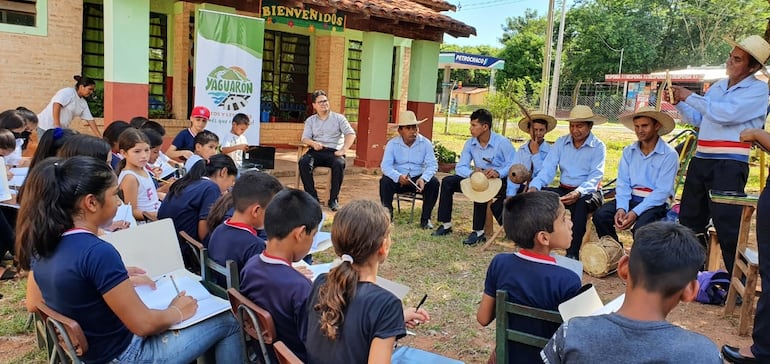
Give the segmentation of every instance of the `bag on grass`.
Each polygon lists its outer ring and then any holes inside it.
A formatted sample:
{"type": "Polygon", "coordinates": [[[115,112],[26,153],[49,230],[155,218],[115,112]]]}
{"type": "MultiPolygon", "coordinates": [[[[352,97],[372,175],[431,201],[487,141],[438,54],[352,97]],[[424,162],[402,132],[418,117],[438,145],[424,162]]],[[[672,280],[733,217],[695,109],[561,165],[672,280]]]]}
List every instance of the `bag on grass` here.
{"type": "Polygon", "coordinates": [[[697,278],[700,286],[695,301],[707,304],[722,305],[725,303],[730,283],[730,275],[725,271],[707,271],[699,272],[697,278]]]}

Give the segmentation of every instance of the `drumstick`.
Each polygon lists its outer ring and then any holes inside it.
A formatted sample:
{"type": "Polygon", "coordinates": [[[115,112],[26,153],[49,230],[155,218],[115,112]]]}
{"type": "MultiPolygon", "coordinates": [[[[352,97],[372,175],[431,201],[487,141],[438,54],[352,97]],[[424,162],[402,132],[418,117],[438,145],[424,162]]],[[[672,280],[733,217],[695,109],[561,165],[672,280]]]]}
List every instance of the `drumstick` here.
{"type": "Polygon", "coordinates": [[[671,77],[668,69],[666,69],[666,87],[668,90],[669,97],[670,103],[675,106],[678,102],[674,100],[674,96],[673,91],[671,85],[672,87],[671,77]]]}

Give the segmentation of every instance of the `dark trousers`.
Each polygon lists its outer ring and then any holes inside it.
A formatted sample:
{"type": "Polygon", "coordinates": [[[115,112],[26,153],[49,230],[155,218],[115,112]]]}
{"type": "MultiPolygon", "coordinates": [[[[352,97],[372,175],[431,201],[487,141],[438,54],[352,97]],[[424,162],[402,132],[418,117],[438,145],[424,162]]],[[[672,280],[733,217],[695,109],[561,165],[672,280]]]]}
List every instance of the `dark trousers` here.
{"type": "MultiPolygon", "coordinates": [[[[393,205],[393,198],[395,193],[416,192],[415,186],[411,184],[402,185],[386,176],[382,176],[380,180],[380,198],[383,205],[390,211],[392,217],[393,205]]],[[[421,223],[429,221],[434,207],[438,198],[440,184],[436,177],[433,177],[425,183],[423,191],[419,193],[423,195],[423,207],[421,217],[421,223]]],[[[412,181],[416,182],[421,176],[411,177],[412,181]]]]}
{"type": "MultiPolygon", "coordinates": [[[[565,207],[570,212],[573,225],[572,230],[572,241],[570,246],[567,250],[567,254],[573,256],[578,257],[583,237],[585,234],[588,221],[588,214],[596,210],[601,206],[603,199],[600,190],[592,193],[582,196],[573,204],[565,207]]],[[[555,188],[547,187],[542,190],[556,192],[559,196],[563,196],[574,190],[560,187],[555,188]]]]}
{"type": "MultiPolygon", "coordinates": [[[[760,364],[770,362],[770,188],[766,187],[763,191],[758,202],[756,221],[756,232],[759,257],[759,273],[761,280],[762,293],[757,304],[755,315],[753,333],[753,339],[754,343],[751,349],[760,364]]],[[[742,304],[751,304],[751,302],[745,302],[742,304]]],[[[770,183],[770,177],[767,182],[770,183]]]]}
{"type": "MultiPolygon", "coordinates": [[[[609,235],[617,241],[618,237],[614,224],[614,217],[617,210],[616,205],[616,201],[612,200],[601,206],[593,215],[592,219],[599,237],[609,235]]],[[[666,216],[667,208],[665,204],[650,208],[637,217],[636,221],[631,230],[633,234],[638,229],[649,223],[662,220],[666,216]]],[[[629,201],[629,212],[641,202],[629,201]]]]}
{"type": "Polygon", "coordinates": [[[313,171],[315,167],[327,167],[331,168],[330,202],[338,200],[338,197],[343,180],[345,167],[345,157],[334,156],[335,149],[327,148],[317,151],[311,148],[306,154],[302,156],[298,162],[299,166],[299,171],[304,190],[318,200],[318,197],[314,182],[313,171]]]}
{"type": "Polygon", "coordinates": [[[748,164],[731,160],[720,160],[693,158],[689,165],[682,194],[679,218],[681,224],[690,228],[697,234],[704,234],[710,217],[712,219],[717,232],[725,266],[728,272],[732,275],[742,210],[742,206],[715,203],[711,202],[708,194],[711,189],[718,190],[743,192],[747,181],[749,169],[748,164]]]}
{"type": "Polygon", "coordinates": [[[15,246],[15,230],[14,228],[16,220],[17,211],[15,208],[3,207],[0,211],[0,260],[5,256],[6,252],[10,252],[11,254],[15,254],[14,248],[15,246]]]}
{"type": "MultiPolygon", "coordinates": [[[[464,178],[456,175],[452,175],[442,178],[441,185],[439,196],[438,222],[451,222],[451,217],[453,205],[453,197],[455,192],[461,192],[460,183],[464,178]]],[[[483,230],[486,219],[486,214],[487,202],[481,203],[474,202],[472,229],[475,231],[483,230]]],[[[495,218],[500,224],[502,216],[502,211],[507,178],[503,178],[501,187],[496,196],[497,198],[490,207],[495,218]]]]}

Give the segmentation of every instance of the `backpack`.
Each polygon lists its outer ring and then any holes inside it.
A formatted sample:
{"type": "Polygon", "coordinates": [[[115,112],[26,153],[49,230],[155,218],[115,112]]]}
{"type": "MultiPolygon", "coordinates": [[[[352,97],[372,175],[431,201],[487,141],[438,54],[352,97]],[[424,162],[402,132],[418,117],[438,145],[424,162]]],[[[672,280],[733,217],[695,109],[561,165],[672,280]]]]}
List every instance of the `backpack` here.
{"type": "Polygon", "coordinates": [[[725,303],[730,283],[730,275],[725,271],[704,271],[698,273],[697,278],[700,286],[695,301],[707,304],[722,305],[725,303]]]}

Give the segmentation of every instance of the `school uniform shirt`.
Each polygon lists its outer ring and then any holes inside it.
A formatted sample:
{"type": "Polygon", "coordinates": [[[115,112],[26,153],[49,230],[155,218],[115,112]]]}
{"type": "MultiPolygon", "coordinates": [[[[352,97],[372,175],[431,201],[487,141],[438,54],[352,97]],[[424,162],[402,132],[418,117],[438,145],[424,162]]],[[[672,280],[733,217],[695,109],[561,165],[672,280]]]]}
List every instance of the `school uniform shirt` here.
{"type": "Polygon", "coordinates": [[[438,166],[431,141],[419,134],[411,146],[407,146],[400,135],[390,139],[386,145],[381,166],[382,173],[397,183],[401,175],[407,175],[411,177],[420,176],[424,181],[428,182],[437,172],[438,166]]]}
{"type": "Polygon", "coordinates": [[[475,168],[486,169],[493,169],[498,172],[501,178],[505,178],[512,164],[515,151],[511,142],[507,138],[490,131],[490,137],[486,146],[482,147],[477,138],[472,137],[467,140],[461,152],[459,161],[455,169],[456,175],[466,178],[470,176],[473,172],[472,161],[475,168]]]}
{"type": "Polygon", "coordinates": [[[584,195],[592,193],[598,190],[604,171],[606,149],[603,142],[590,133],[578,150],[574,146],[572,137],[569,133],[557,139],[544,161],[542,168],[533,179],[529,186],[539,190],[546,186],[554,179],[557,166],[560,171],[560,184],[565,187],[572,188],[584,195]]]}
{"type": "MultiPolygon", "coordinates": [[[[533,155],[529,147],[529,141],[526,141],[516,152],[513,161],[511,165],[521,164],[529,169],[533,177],[542,169],[543,163],[552,147],[547,141],[543,141],[539,146],[538,152],[533,155]]],[[[516,195],[521,185],[508,180],[506,187],[506,196],[512,196],[516,195]]]]}
{"type": "Polygon", "coordinates": [[[160,202],[156,187],[150,174],[152,172],[148,172],[146,176],[143,176],[131,170],[123,169],[118,178],[118,184],[120,184],[127,175],[132,175],[138,180],[137,195],[137,208],[142,211],[153,212],[157,211],[160,206],[160,202]]]}
{"type": "Polygon", "coordinates": [[[707,159],[728,159],[748,163],[751,144],[740,142],[739,136],[742,131],[748,128],[763,128],[767,114],[768,100],[768,85],[752,75],[745,78],[732,87],[728,89],[728,79],[722,79],[713,84],[703,96],[693,93],[675,106],[684,122],[699,127],[697,146],[695,157],[707,159]]]}
{"type": "MultiPolygon", "coordinates": [[[[244,144],[248,145],[248,141],[245,134],[240,135],[236,135],[229,131],[223,142],[222,147],[231,147],[237,145],[244,144]]],[[[235,163],[237,167],[241,167],[243,160],[243,150],[237,150],[226,154],[231,157],[235,163]]]]}
{"type": "Polygon", "coordinates": [[[194,140],[195,136],[192,132],[190,128],[186,128],[188,129],[183,130],[177,134],[175,138],[173,139],[172,144],[179,150],[185,150],[194,151],[195,147],[194,140]]]}
{"type": "Polygon", "coordinates": [[[197,154],[193,154],[192,156],[185,161],[184,166],[185,170],[189,172],[194,166],[197,162],[203,160],[201,156],[197,154]]]}
{"type": "Polygon", "coordinates": [[[301,139],[308,138],[320,143],[325,147],[340,150],[344,144],[344,135],[355,134],[355,130],[353,129],[344,115],[330,111],[327,119],[323,120],[316,113],[306,119],[301,139]]]}
{"type": "Polygon", "coordinates": [[[264,252],[249,259],[241,271],[241,293],[271,314],[276,328],[277,339],[285,343],[301,361],[307,362],[307,354],[304,343],[307,324],[307,300],[311,293],[312,285],[307,278],[291,266],[289,262],[283,259],[267,255],[264,252]]]}
{"type": "Polygon", "coordinates": [[[631,210],[639,216],[650,208],[665,204],[668,198],[674,194],[674,180],[676,176],[679,164],[678,153],[660,137],[655,147],[646,157],[642,152],[638,141],[624,148],[618,168],[618,176],[616,182],[616,209],[622,209],[628,213],[630,201],[640,202],[631,210]]]}
{"type": "Polygon", "coordinates": [[[121,155],[123,154],[111,152],[112,157],[110,161],[111,169],[112,167],[113,171],[117,171],[120,161],[124,159],[125,158],[121,155]]]}
{"type": "Polygon", "coordinates": [[[221,190],[217,184],[205,177],[202,179],[194,182],[178,193],[171,196],[167,196],[162,202],[157,214],[158,219],[170,218],[173,220],[176,232],[185,231],[194,238],[198,239],[198,224],[200,220],[205,220],[209,213],[211,206],[221,195],[221,190]]]}
{"type": "Polygon", "coordinates": [[[374,338],[380,338],[384,339],[392,337],[398,339],[406,335],[403,310],[401,302],[395,295],[374,283],[364,282],[358,282],[354,296],[348,303],[343,315],[344,319],[338,330],[337,340],[331,340],[320,331],[320,314],[312,308],[318,303],[319,288],[327,281],[327,274],[322,274],[315,280],[309,301],[308,308],[307,333],[305,341],[309,362],[315,364],[360,363],[368,362],[369,349],[374,338]]]}
{"type": "Polygon", "coordinates": [[[233,222],[228,218],[224,223],[215,228],[209,239],[208,246],[208,251],[211,258],[220,265],[224,266],[227,260],[233,260],[237,265],[238,269],[242,269],[250,258],[258,255],[264,251],[266,244],[264,240],[257,236],[257,232],[253,227],[243,223],[233,222]]]}
{"type": "Polygon", "coordinates": [[[53,97],[43,111],[37,115],[38,119],[38,127],[45,130],[55,128],[53,116],[53,106],[55,102],[62,105],[59,118],[61,127],[68,128],[75,117],[78,117],[83,120],[89,121],[94,119],[92,115],[85,99],[81,98],[73,87],[68,87],[59,90],[53,97]]]}
{"type": "Polygon", "coordinates": [[[47,306],[79,323],[89,344],[89,350],[80,358],[85,362],[101,363],[108,362],[119,356],[128,346],[134,336],[104,301],[103,296],[129,277],[118,251],[110,244],[100,239],[92,233],[82,229],[73,229],[64,233],[54,253],[49,257],[36,259],[32,264],[35,281],[47,306]]]}
{"type": "MultiPolygon", "coordinates": [[[[495,299],[497,290],[503,290],[507,292],[509,302],[542,309],[557,311],[558,305],[576,295],[581,286],[581,278],[569,269],[557,265],[553,257],[538,254],[523,249],[516,253],[503,253],[494,257],[488,268],[485,281],[484,294],[495,299]]],[[[543,337],[551,337],[560,325],[528,318],[512,318],[508,323],[508,327],[543,337]]],[[[534,363],[540,360],[539,349],[534,347],[518,343],[508,343],[509,356],[508,363],[534,363]]],[[[497,358],[501,362],[505,359],[497,358]]]]}

